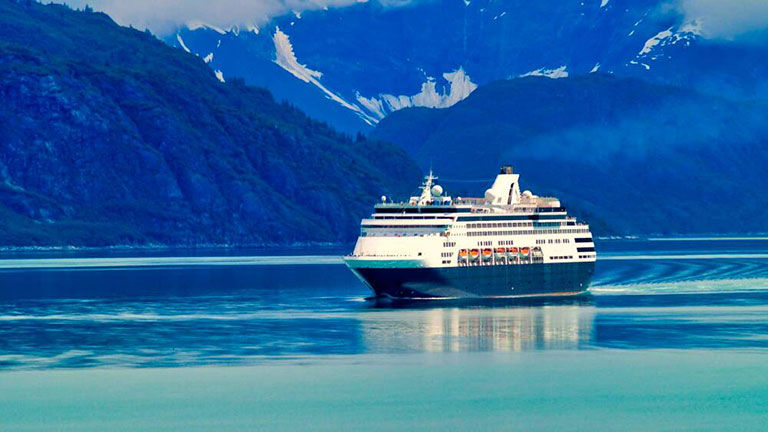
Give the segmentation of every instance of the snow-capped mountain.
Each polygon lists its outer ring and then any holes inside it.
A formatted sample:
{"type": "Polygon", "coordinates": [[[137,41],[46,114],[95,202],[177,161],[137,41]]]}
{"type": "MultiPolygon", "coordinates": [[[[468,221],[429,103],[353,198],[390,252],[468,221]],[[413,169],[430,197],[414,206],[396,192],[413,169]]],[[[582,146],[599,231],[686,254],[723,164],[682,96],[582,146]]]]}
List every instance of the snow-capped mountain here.
{"type": "Polygon", "coordinates": [[[446,0],[413,2],[401,7],[384,6],[388,2],[370,1],[343,8],[309,11],[278,17],[259,28],[221,30],[195,21],[166,39],[168,43],[199,55],[216,71],[219,78],[242,77],[249,84],[265,86],[280,98],[347,132],[367,130],[391,112],[411,106],[446,108],[462,100],[480,85],[511,77],[536,75],[558,78],[597,72],[640,78],[738,98],[761,97],[766,91],[762,83],[768,64],[764,59],[767,50],[761,46],[705,39],[700,22],[685,15],[666,0],[542,0],[535,2],[519,0],[446,0]]]}

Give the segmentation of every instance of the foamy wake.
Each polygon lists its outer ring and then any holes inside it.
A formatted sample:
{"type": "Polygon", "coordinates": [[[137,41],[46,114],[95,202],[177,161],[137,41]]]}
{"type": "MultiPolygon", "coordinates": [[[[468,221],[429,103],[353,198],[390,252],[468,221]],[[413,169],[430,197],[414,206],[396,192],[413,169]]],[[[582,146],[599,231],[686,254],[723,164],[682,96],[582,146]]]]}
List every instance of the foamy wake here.
{"type": "Polygon", "coordinates": [[[745,292],[768,291],[768,278],[756,278],[754,279],[737,279],[703,280],[651,283],[600,285],[600,284],[590,287],[590,292],[597,295],[604,294],[604,295],[617,294],[661,294],[726,293],[745,292]]]}

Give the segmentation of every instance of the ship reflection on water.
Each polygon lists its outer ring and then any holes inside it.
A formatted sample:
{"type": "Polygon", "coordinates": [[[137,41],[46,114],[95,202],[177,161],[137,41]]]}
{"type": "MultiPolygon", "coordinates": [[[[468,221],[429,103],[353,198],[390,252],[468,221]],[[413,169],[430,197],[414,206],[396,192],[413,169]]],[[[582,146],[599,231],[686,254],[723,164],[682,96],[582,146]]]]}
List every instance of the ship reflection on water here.
{"type": "Polygon", "coordinates": [[[451,307],[432,307],[422,304],[407,304],[407,309],[378,310],[369,320],[364,313],[361,318],[361,331],[364,345],[369,352],[462,352],[485,351],[516,352],[533,350],[576,349],[590,345],[593,337],[596,308],[587,298],[563,301],[491,307],[459,305],[451,307]]]}

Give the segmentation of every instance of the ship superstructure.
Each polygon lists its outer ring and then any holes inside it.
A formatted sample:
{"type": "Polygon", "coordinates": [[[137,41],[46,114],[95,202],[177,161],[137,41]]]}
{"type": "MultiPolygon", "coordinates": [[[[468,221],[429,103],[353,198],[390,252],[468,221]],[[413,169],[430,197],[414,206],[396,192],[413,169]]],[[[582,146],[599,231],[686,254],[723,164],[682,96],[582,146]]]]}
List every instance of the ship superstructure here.
{"type": "Polygon", "coordinates": [[[399,298],[536,296],[543,295],[570,295],[585,292],[593,272],[596,253],[589,226],[568,215],[558,199],[537,196],[528,191],[520,192],[519,175],[514,173],[511,166],[503,166],[483,198],[465,198],[448,196],[431,172],[425,179],[419,195],[411,197],[408,202],[389,202],[385,196],[370,217],[362,221],[360,235],[353,253],[345,258],[346,263],[376,294],[399,298]]]}

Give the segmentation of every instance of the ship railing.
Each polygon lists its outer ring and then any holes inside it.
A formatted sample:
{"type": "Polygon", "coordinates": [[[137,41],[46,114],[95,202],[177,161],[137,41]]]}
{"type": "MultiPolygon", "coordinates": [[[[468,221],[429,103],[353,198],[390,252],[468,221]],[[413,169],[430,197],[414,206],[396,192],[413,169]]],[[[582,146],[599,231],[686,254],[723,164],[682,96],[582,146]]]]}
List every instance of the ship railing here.
{"type": "Polygon", "coordinates": [[[478,206],[487,204],[487,201],[483,198],[458,198],[453,201],[454,204],[459,205],[474,205],[478,206]]]}

